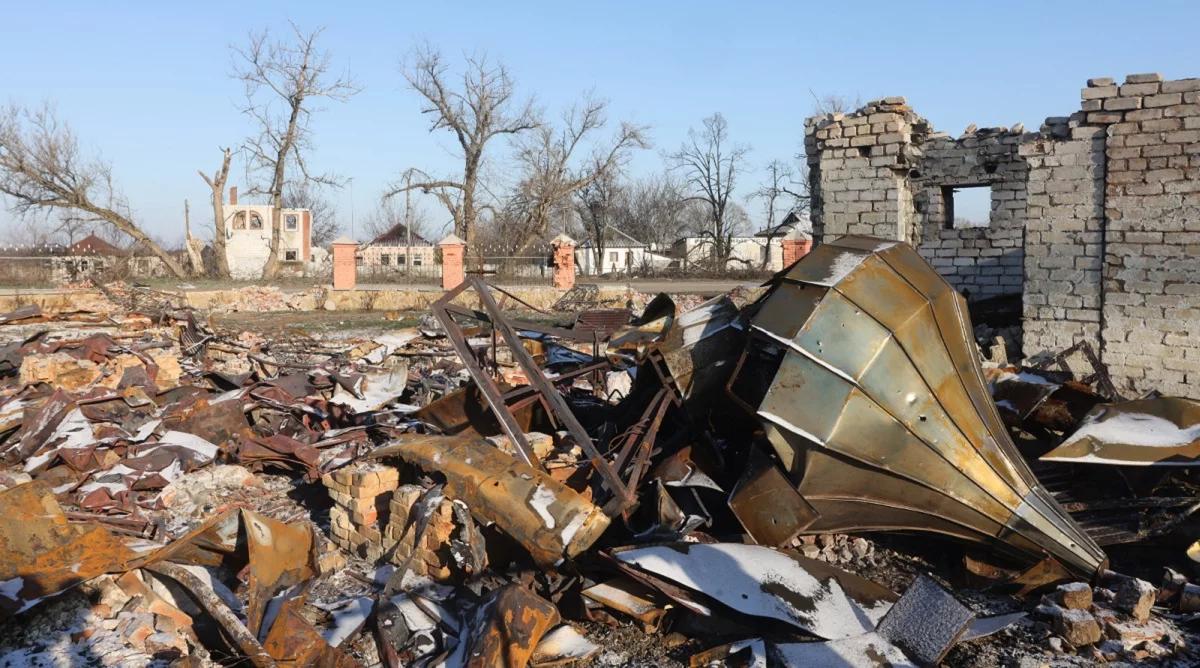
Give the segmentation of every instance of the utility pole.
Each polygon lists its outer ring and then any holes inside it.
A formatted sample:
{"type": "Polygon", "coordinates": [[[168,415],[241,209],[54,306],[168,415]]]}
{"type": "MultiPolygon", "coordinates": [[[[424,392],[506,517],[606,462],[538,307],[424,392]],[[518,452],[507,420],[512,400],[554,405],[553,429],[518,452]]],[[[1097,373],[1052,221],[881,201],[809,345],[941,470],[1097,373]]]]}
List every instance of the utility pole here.
{"type": "Polygon", "coordinates": [[[408,171],[405,178],[406,182],[405,195],[405,209],[404,218],[406,230],[406,249],[405,276],[409,275],[411,265],[413,261],[411,249],[412,243],[412,228],[410,202],[411,184],[412,172],[408,171]]]}
{"type": "Polygon", "coordinates": [[[357,241],[355,225],[355,214],[354,191],[354,178],[350,176],[349,181],[351,201],[351,237],[357,241]]]}

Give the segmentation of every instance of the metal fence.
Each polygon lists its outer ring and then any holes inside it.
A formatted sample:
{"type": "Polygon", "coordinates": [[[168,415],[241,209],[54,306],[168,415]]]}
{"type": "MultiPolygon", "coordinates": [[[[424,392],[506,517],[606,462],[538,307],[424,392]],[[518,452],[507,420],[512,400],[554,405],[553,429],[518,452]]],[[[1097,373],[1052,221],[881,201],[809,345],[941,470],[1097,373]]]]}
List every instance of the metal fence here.
{"type": "Polygon", "coordinates": [[[430,285],[440,285],[442,273],[441,263],[430,263],[410,266],[382,265],[358,265],[357,270],[357,279],[359,283],[368,284],[430,285]]]}
{"type": "Polygon", "coordinates": [[[481,276],[489,282],[505,285],[549,285],[553,283],[554,266],[552,261],[553,251],[549,244],[541,244],[519,251],[500,245],[491,245],[481,244],[467,249],[465,260],[465,270],[468,274],[481,276]]]}

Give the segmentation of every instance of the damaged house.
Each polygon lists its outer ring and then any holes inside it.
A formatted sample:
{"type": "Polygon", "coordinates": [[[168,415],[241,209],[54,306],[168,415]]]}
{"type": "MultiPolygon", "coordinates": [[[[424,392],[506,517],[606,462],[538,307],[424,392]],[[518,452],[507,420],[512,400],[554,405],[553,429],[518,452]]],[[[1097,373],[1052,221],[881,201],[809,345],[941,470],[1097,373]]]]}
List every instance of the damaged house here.
{"type": "Polygon", "coordinates": [[[1026,357],[1037,360],[1085,341],[1108,368],[1120,393],[1133,397],[1150,390],[1196,398],[1200,392],[1200,78],[1166,81],[1158,74],[1136,74],[1119,83],[1109,78],[1091,79],[1083,89],[1081,107],[1068,116],[1051,117],[1035,132],[1021,128],[970,128],[958,138],[936,130],[899,97],[883,98],[849,114],[828,114],[807,119],[805,140],[811,179],[813,228],[816,244],[846,234],[862,234],[908,242],[973,303],[992,298],[1021,299],[1021,347],[1026,357]],[[974,187],[990,191],[991,212],[986,227],[967,226],[955,217],[954,197],[974,187]]]}

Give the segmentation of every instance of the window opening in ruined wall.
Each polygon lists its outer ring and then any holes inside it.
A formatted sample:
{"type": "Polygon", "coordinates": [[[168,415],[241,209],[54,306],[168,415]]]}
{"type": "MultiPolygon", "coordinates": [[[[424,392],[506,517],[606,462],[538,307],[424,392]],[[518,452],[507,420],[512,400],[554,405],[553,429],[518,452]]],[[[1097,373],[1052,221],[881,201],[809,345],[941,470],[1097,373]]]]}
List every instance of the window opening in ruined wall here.
{"type": "Polygon", "coordinates": [[[992,188],[988,185],[970,185],[968,186],[943,186],[942,193],[944,205],[944,228],[951,229],[987,228],[990,223],[992,207],[992,188]]]}

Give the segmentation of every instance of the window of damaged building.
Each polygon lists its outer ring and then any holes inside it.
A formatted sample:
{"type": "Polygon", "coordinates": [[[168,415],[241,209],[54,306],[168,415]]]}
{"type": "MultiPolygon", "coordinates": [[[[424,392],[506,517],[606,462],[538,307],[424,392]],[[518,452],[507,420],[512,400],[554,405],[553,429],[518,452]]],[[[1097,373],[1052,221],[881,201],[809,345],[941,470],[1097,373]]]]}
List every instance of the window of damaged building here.
{"type": "Polygon", "coordinates": [[[992,186],[985,184],[979,185],[941,186],[941,192],[943,207],[944,225],[946,229],[960,229],[985,228],[990,226],[993,203],[992,186]]]}

